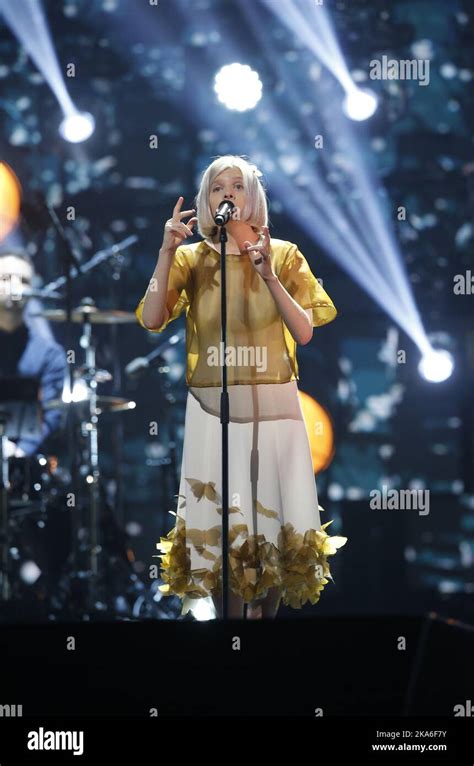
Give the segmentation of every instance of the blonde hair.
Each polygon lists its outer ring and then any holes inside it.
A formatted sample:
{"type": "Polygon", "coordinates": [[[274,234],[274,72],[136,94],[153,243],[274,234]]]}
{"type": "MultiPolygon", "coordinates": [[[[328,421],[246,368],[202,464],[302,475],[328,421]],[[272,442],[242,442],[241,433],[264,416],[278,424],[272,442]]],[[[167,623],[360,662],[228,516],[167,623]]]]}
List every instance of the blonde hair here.
{"type": "Polygon", "coordinates": [[[194,206],[196,210],[198,231],[204,237],[211,237],[219,231],[214,221],[214,215],[215,211],[211,211],[209,200],[211,185],[218,175],[229,168],[236,168],[241,169],[246,200],[243,211],[241,211],[241,220],[248,222],[253,228],[260,232],[263,226],[268,226],[268,209],[266,192],[260,178],[262,174],[260,170],[243,156],[231,155],[225,155],[215,158],[202,174],[199,190],[195,198],[194,206]]]}

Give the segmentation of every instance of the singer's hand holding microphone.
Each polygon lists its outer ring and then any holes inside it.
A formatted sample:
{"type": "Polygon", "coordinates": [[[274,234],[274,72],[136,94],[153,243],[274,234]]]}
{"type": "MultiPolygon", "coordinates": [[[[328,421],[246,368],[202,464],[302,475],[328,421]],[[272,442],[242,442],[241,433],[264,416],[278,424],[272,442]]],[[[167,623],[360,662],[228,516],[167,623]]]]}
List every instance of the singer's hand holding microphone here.
{"type": "MultiPolygon", "coordinates": [[[[265,226],[256,245],[247,239],[243,244],[245,251],[249,257],[254,268],[265,281],[273,281],[277,279],[276,275],[274,274],[271,262],[271,241],[268,227],[265,226]]],[[[233,214],[235,207],[234,203],[230,200],[224,200],[219,205],[216,211],[214,218],[215,223],[220,226],[225,225],[229,221],[233,214]]],[[[250,230],[250,226],[246,227],[250,230]]]]}

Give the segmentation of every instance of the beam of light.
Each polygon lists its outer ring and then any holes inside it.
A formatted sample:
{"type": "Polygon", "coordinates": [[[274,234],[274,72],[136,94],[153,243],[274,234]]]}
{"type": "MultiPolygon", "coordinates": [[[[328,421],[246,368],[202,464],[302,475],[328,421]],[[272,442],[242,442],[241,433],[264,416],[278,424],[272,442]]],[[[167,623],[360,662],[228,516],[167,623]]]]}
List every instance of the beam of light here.
{"type": "MultiPolygon", "coordinates": [[[[394,235],[390,232],[390,221],[385,221],[381,211],[378,195],[383,194],[383,189],[376,190],[351,131],[353,125],[344,118],[337,95],[322,89],[308,95],[307,86],[303,92],[275,53],[274,46],[257,7],[244,0],[238,6],[257,38],[259,51],[273,66],[281,81],[286,81],[284,109],[279,108],[277,100],[262,101],[251,124],[244,114],[222,111],[215,120],[216,149],[221,154],[246,154],[261,167],[275,204],[279,200],[285,212],[349,274],[414,341],[422,353],[432,350],[417,310],[394,235]],[[317,154],[314,148],[314,132],[324,132],[329,148],[317,154]],[[302,112],[301,105],[310,101],[314,106],[314,112],[302,112]],[[315,124],[316,117],[325,119],[325,125],[315,124]]],[[[216,48],[211,60],[205,62],[202,57],[194,63],[193,76],[196,81],[213,83],[209,73],[209,65],[218,67],[230,59],[238,62],[242,53],[235,41],[219,29],[219,19],[210,7],[199,16],[200,27],[205,30],[211,25],[225,42],[225,49],[216,48]]],[[[177,113],[190,122],[197,134],[209,126],[209,102],[190,89],[184,102],[181,91],[170,93],[170,100],[177,113]]],[[[177,0],[178,9],[184,19],[188,9],[185,0],[177,0]]],[[[333,92],[338,87],[333,80],[333,92]]]]}
{"type": "MultiPolygon", "coordinates": [[[[0,10],[10,28],[36,65],[50,86],[59,103],[65,118],[80,117],[84,120],[84,116],[79,113],[68,93],[52,41],[43,9],[39,0],[23,0],[17,3],[13,3],[9,0],[0,0],[0,10]]],[[[83,127],[83,134],[87,137],[86,132],[83,127]]],[[[76,141],[84,139],[76,139],[66,139],[76,141]]],[[[77,128],[74,135],[78,135],[77,128]]]]}
{"type": "Polygon", "coordinates": [[[225,66],[220,69],[215,76],[214,89],[220,102],[222,103],[229,109],[243,112],[254,108],[262,96],[262,84],[257,73],[247,65],[243,65],[239,63],[234,63],[225,66]]]}
{"type": "Polygon", "coordinates": [[[264,4],[278,17],[283,25],[290,29],[327,68],[339,82],[346,92],[345,104],[347,116],[354,120],[365,120],[372,116],[376,110],[378,101],[374,93],[367,89],[359,89],[354,83],[341,50],[329,16],[322,4],[310,3],[304,0],[273,0],[263,0],[264,4]]]}
{"type": "Polygon", "coordinates": [[[420,373],[427,381],[436,383],[445,381],[450,377],[454,368],[454,361],[452,355],[446,350],[435,350],[433,349],[425,354],[421,359],[418,368],[420,373]]]}
{"type": "MultiPolygon", "coordinates": [[[[431,348],[412,294],[400,252],[387,215],[383,216],[380,198],[386,194],[364,161],[359,144],[353,135],[351,125],[326,91],[318,100],[319,114],[323,122],[327,139],[325,147],[319,154],[326,167],[326,179],[331,177],[331,184],[325,182],[323,173],[312,167],[308,172],[308,184],[304,192],[299,192],[280,173],[275,177],[279,195],[291,209],[292,215],[310,236],[315,236],[334,258],[393,318],[416,343],[422,354],[428,353],[431,348]],[[334,202],[334,185],[340,194],[334,202]],[[314,210],[321,214],[314,216],[314,210]]],[[[298,38],[305,42],[344,83],[349,93],[354,86],[346,79],[349,75],[326,12],[322,6],[305,6],[305,17],[297,9],[298,2],[264,0],[264,2],[298,38]]],[[[278,135],[283,128],[280,117],[268,121],[268,130],[278,135]]],[[[259,43],[264,44],[260,26],[254,17],[252,25],[259,37],[259,43]]]]}

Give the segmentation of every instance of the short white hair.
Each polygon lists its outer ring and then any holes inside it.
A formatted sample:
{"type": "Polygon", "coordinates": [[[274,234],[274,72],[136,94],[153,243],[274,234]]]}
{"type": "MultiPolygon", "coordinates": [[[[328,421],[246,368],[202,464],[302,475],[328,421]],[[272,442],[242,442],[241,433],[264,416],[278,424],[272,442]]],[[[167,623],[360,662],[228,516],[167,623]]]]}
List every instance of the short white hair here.
{"type": "Polygon", "coordinates": [[[226,170],[232,168],[239,168],[242,173],[244,189],[246,196],[246,202],[244,208],[241,212],[241,220],[246,221],[259,232],[268,224],[268,207],[265,189],[260,179],[262,175],[260,170],[243,156],[231,155],[225,155],[215,158],[203,172],[198,192],[194,202],[197,218],[197,227],[200,234],[204,237],[211,237],[219,230],[214,221],[215,211],[211,211],[209,200],[211,185],[216,177],[226,170]]]}

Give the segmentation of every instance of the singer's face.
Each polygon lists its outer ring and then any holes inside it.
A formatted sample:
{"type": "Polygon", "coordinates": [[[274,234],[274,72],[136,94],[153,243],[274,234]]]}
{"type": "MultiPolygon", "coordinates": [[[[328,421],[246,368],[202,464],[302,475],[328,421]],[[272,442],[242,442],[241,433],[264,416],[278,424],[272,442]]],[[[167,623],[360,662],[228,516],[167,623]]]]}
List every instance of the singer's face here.
{"type": "Polygon", "coordinates": [[[0,258],[0,306],[7,310],[22,309],[27,299],[22,293],[22,288],[31,288],[33,272],[29,264],[25,261],[12,255],[8,255],[0,258]]]}
{"type": "Polygon", "coordinates": [[[224,171],[214,178],[210,188],[210,194],[209,201],[211,210],[213,215],[221,202],[229,198],[236,206],[237,208],[231,220],[240,220],[240,214],[243,210],[245,204],[246,198],[242,173],[239,168],[229,168],[224,171]]]}

